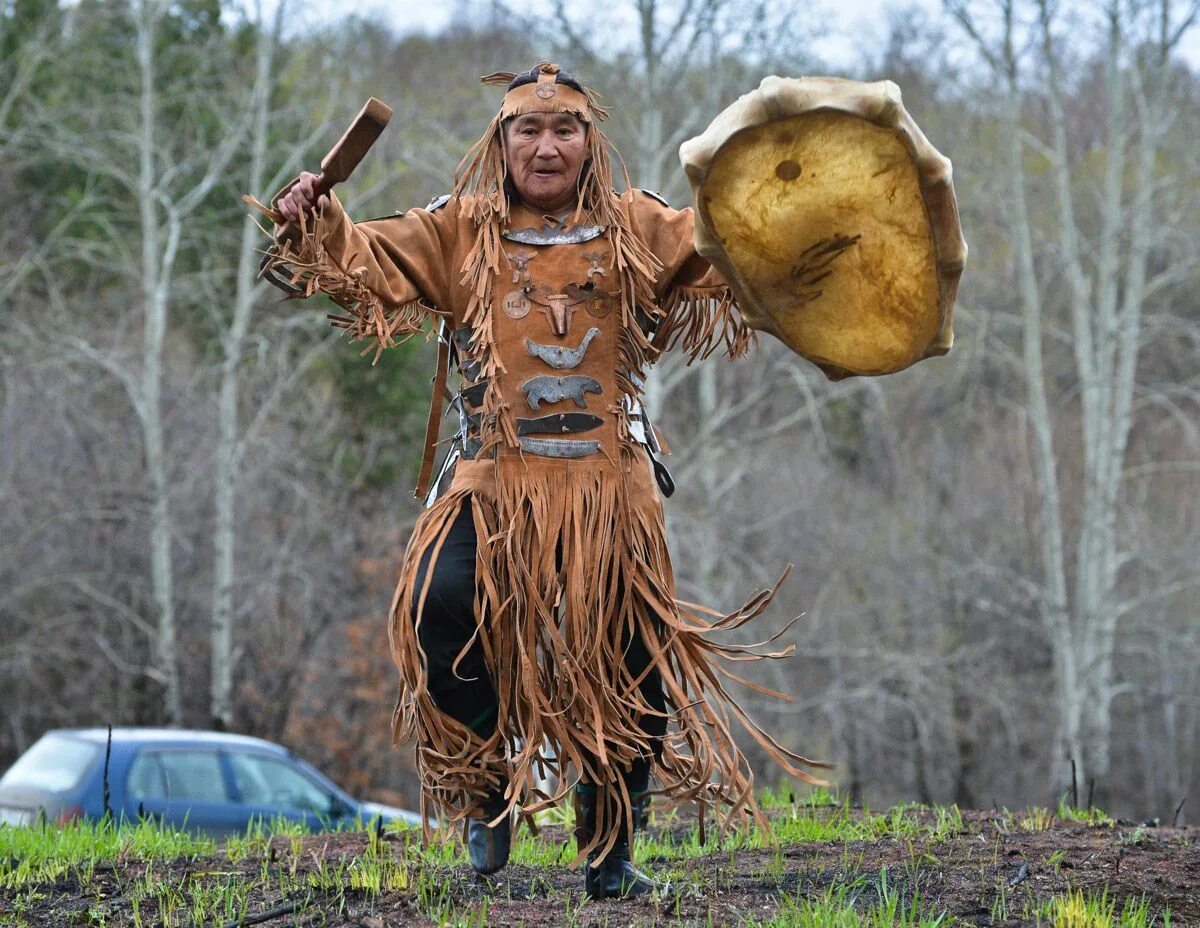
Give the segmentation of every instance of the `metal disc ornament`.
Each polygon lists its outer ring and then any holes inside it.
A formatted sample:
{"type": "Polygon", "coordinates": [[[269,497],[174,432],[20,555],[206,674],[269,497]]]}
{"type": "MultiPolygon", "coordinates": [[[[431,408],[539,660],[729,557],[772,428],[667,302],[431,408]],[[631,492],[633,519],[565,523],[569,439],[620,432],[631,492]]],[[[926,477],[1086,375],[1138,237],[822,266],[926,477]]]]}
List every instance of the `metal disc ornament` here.
{"type": "Polygon", "coordinates": [[[502,300],[502,311],[511,318],[516,320],[524,318],[531,311],[532,303],[527,294],[521,290],[509,292],[502,300]]]}
{"type": "Polygon", "coordinates": [[[585,309],[593,318],[600,319],[607,317],[611,311],[611,303],[607,294],[599,291],[594,291],[589,294],[585,304],[585,309]]]}

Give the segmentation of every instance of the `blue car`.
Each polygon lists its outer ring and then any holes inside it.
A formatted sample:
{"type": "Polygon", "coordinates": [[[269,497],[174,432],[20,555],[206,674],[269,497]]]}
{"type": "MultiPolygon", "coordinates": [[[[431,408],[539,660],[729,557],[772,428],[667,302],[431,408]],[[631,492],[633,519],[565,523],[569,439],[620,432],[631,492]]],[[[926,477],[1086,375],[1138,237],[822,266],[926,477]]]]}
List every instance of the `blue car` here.
{"type": "MultiPolygon", "coordinates": [[[[172,827],[207,833],[218,838],[245,831],[252,822],[282,818],[313,831],[331,830],[380,817],[386,823],[421,824],[421,818],[413,812],[354,799],[311,766],[270,741],[238,735],[168,729],[114,728],[108,768],[109,807],[118,821],[150,817],[172,827]]],[[[52,822],[102,818],[105,809],[103,791],[107,728],[51,730],[28,749],[0,779],[0,824],[30,825],[43,815],[52,822]]]]}

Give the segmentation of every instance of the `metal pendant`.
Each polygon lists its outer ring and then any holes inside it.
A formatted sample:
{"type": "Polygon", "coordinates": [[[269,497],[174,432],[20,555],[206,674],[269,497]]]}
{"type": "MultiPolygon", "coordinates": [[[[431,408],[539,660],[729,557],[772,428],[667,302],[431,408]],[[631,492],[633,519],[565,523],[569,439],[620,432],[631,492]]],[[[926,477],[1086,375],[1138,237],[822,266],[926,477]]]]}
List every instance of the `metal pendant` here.
{"type": "Polygon", "coordinates": [[[522,249],[513,254],[505,253],[514,270],[512,284],[520,284],[524,287],[528,287],[533,283],[528,266],[528,262],[537,256],[537,252],[528,252],[522,249]]]}
{"type": "Polygon", "coordinates": [[[600,262],[608,257],[608,253],[604,251],[596,252],[584,253],[583,257],[589,261],[590,266],[587,272],[587,277],[589,282],[594,275],[602,277],[607,276],[607,271],[600,266],[600,262]]]}
{"type": "Polygon", "coordinates": [[[469,326],[462,326],[453,330],[452,335],[453,343],[457,351],[461,354],[465,354],[469,351],[473,332],[473,329],[469,326]]]}
{"type": "Polygon", "coordinates": [[[526,339],[527,353],[532,357],[538,358],[553,368],[559,370],[567,370],[572,369],[580,365],[584,359],[589,344],[600,331],[598,328],[592,327],[586,332],[581,343],[576,347],[572,348],[539,344],[530,339],[526,339]]]}
{"type": "Polygon", "coordinates": [[[563,337],[569,334],[571,320],[580,303],[587,297],[578,294],[578,288],[572,291],[573,285],[569,285],[566,293],[552,293],[546,285],[540,285],[528,293],[529,298],[544,314],[554,334],[563,337]]]}
{"type": "Polygon", "coordinates": [[[565,288],[567,294],[576,301],[582,303],[587,311],[593,318],[600,319],[605,318],[611,311],[611,299],[612,295],[596,287],[590,282],[584,285],[568,284],[565,288]]]}
{"type": "Polygon", "coordinates": [[[575,226],[566,228],[547,224],[540,229],[528,228],[516,230],[507,230],[502,233],[505,239],[523,244],[540,245],[579,244],[598,237],[606,232],[604,226],[575,226]]]}
{"type": "Polygon", "coordinates": [[[585,304],[586,311],[594,318],[599,319],[605,318],[611,311],[611,306],[607,296],[603,293],[595,290],[585,304]]]}
{"type": "Polygon", "coordinates": [[[590,431],[604,424],[604,418],[588,413],[559,413],[532,419],[516,418],[518,435],[545,433],[555,433],[566,434],[590,431]]]}
{"type": "Polygon", "coordinates": [[[590,376],[580,375],[570,375],[559,377],[542,375],[531,378],[519,387],[526,395],[529,406],[538,411],[542,402],[553,403],[570,398],[580,408],[587,408],[585,393],[603,394],[603,390],[599,382],[590,376]]]}
{"type": "Polygon", "coordinates": [[[506,315],[515,320],[521,319],[528,315],[532,307],[532,303],[527,294],[524,290],[516,290],[507,294],[502,300],[502,309],[506,315]]]}
{"type": "Polygon", "coordinates": [[[458,367],[467,380],[473,381],[478,379],[481,373],[481,367],[480,362],[471,358],[470,353],[470,345],[473,332],[472,327],[464,326],[454,330],[452,334],[453,345],[456,352],[458,367]]]}
{"type": "Polygon", "coordinates": [[[483,380],[465,388],[460,391],[460,395],[466,404],[474,408],[480,407],[483,402],[488,382],[487,380],[483,380]]]}
{"type": "Polygon", "coordinates": [[[600,442],[596,440],[548,439],[526,438],[519,438],[519,444],[523,450],[536,455],[554,458],[577,458],[600,452],[600,442]]]}

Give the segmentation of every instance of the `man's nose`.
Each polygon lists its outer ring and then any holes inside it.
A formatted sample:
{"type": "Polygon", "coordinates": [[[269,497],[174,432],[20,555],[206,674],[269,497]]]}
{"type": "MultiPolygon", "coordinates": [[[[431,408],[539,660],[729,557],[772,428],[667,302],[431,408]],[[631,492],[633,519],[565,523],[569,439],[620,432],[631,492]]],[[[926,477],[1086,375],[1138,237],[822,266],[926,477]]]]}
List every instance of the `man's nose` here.
{"type": "Polygon", "coordinates": [[[536,156],[540,158],[550,159],[558,157],[558,150],[554,143],[554,137],[550,133],[546,133],[539,136],[536,151],[536,156]]]}

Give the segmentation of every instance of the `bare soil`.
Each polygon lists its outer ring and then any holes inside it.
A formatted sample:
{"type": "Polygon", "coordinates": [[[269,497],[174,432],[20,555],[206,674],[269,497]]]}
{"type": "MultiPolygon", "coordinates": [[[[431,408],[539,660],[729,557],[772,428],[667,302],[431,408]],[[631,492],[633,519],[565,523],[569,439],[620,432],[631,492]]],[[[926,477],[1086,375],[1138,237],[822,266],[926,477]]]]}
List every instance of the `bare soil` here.
{"type": "MultiPolygon", "coordinates": [[[[1154,917],[1169,907],[1172,926],[1200,926],[1200,828],[1134,825],[1092,826],[1055,820],[1045,831],[1027,831],[1013,825],[1013,818],[985,812],[963,812],[963,828],[936,842],[926,837],[865,842],[786,845],[777,853],[770,850],[716,851],[684,861],[640,860],[643,869],[679,873],[673,896],[662,900],[585,902],[580,871],[512,865],[489,881],[476,876],[467,865],[441,868],[431,874],[455,913],[435,922],[428,904],[415,891],[385,892],[378,896],[348,889],[338,896],[287,899],[265,893],[253,898],[247,922],[269,928],[331,926],[378,928],[456,924],[542,928],[553,926],[722,926],[772,918],[786,899],[854,883],[859,905],[875,900],[884,868],[888,886],[909,899],[917,895],[921,911],[951,915],[950,924],[1010,926],[1035,925],[1038,906],[1073,889],[1097,896],[1105,892],[1119,912],[1126,899],[1145,898],[1154,917]],[[254,918],[282,907],[295,909],[253,922],[254,918]]],[[[88,886],[71,879],[37,887],[42,898],[15,917],[12,894],[0,890],[0,925],[25,924],[32,928],[80,925],[133,926],[132,908],[120,893],[145,870],[145,864],[128,864],[118,877],[112,866],[99,867],[88,886]]],[[[370,838],[362,833],[321,835],[303,838],[303,852],[293,858],[290,842],[278,841],[268,855],[268,867],[309,869],[362,855],[370,838]]],[[[158,871],[178,879],[242,870],[251,882],[259,881],[264,861],[254,858],[232,864],[219,853],[211,857],[154,866],[158,871]]],[[[566,840],[566,834],[550,829],[541,832],[545,841],[566,840]]],[[[159,924],[144,904],[140,912],[143,925],[159,924]]],[[[394,853],[404,853],[403,838],[388,843],[394,853]]]]}

